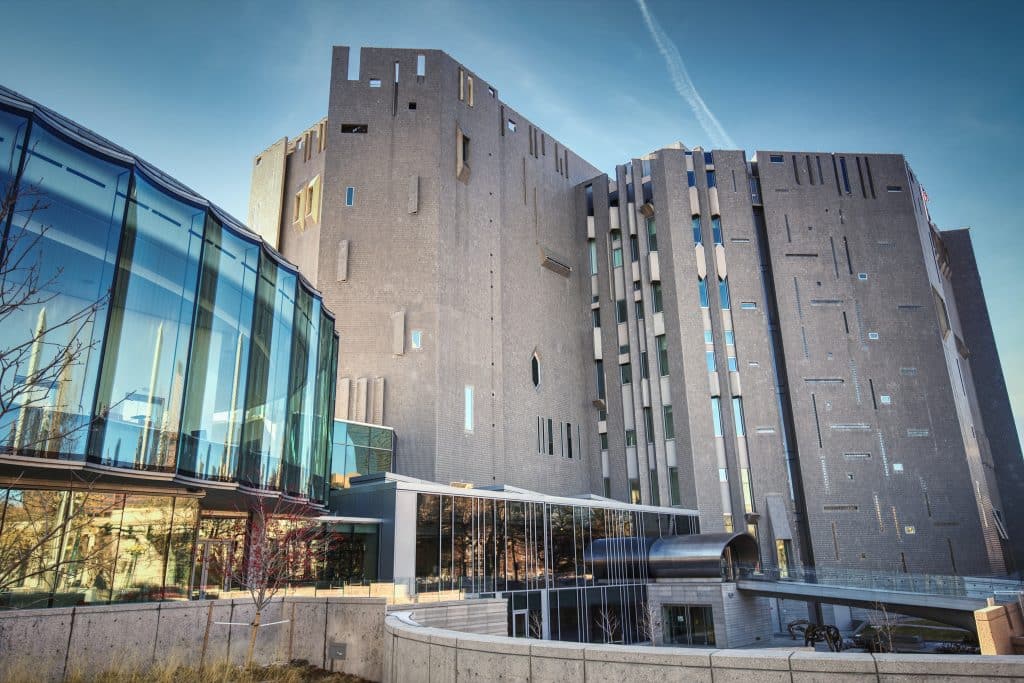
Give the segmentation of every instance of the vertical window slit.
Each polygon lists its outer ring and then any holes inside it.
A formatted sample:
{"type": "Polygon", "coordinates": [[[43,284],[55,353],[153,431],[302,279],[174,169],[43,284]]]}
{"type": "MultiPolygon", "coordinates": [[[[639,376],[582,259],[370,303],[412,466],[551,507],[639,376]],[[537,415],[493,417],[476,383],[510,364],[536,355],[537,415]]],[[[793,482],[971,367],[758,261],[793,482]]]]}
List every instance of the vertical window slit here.
{"type": "Polygon", "coordinates": [[[848,266],[848,272],[851,276],[853,273],[852,262],[847,238],[843,235],[843,244],[848,266]]]}
{"type": "Polygon", "coordinates": [[[820,184],[824,184],[823,174],[822,169],[820,156],[816,155],[816,162],[820,184]]]}
{"type": "Polygon", "coordinates": [[[835,521],[831,521],[831,527],[832,535],[834,551],[834,556],[837,561],[840,559],[839,544],[836,523],[835,521]]]}
{"type": "Polygon", "coordinates": [[[831,155],[833,166],[833,170],[836,188],[837,191],[837,195],[841,197],[842,193],[840,185],[838,168],[837,165],[835,155],[831,155]]]}
{"type": "Polygon", "coordinates": [[[801,182],[799,176],[799,168],[797,164],[796,155],[792,155],[792,161],[794,177],[796,184],[800,186],[801,182]]]}
{"type": "Polygon", "coordinates": [[[805,159],[809,182],[812,186],[815,184],[814,176],[809,155],[805,155],[805,159]]]}
{"type": "Polygon", "coordinates": [[[876,198],[872,172],[870,166],[870,162],[868,157],[865,157],[864,159],[870,191],[872,199],[876,198]]]}
{"type": "Polygon", "coordinates": [[[839,279],[838,263],[834,240],[834,239],[831,235],[829,238],[834,267],[834,271],[836,279],[839,279]]]}
{"type": "Polygon", "coordinates": [[[818,411],[816,403],[816,395],[812,393],[811,395],[812,403],[812,408],[815,422],[817,437],[819,448],[823,447],[818,411]]]}
{"type": "Polygon", "coordinates": [[[856,157],[857,166],[859,179],[861,187],[862,193],[863,198],[867,199],[867,190],[866,185],[864,181],[864,176],[860,157],[856,157]]]}
{"type": "Polygon", "coordinates": [[[876,396],[873,384],[873,380],[869,377],[869,388],[873,407],[876,411],[878,408],[877,403],[876,396]]]}
{"type": "Polygon", "coordinates": [[[848,321],[847,313],[843,310],[842,316],[845,333],[849,335],[850,331],[848,321]]]}
{"type": "Polygon", "coordinates": [[[790,225],[788,219],[788,214],[784,214],[785,226],[786,228],[787,242],[792,242],[790,225]]]}

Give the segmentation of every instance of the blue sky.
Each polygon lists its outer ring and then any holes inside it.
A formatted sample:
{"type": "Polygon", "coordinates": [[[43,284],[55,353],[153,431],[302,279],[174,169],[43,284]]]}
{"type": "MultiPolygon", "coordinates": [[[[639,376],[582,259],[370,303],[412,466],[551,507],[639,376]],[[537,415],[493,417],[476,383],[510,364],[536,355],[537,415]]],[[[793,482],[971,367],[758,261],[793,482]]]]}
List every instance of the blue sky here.
{"type": "MultiPolygon", "coordinates": [[[[179,0],[175,3],[6,1],[0,53],[0,82],[119,142],[241,218],[245,218],[252,156],[277,138],[299,132],[326,113],[331,44],[444,49],[499,88],[502,98],[596,165],[605,168],[673,141],[711,147],[711,139],[676,88],[635,0],[608,2],[459,2],[455,1],[238,3],[179,0]]],[[[677,49],[696,88],[729,137],[750,153],[760,148],[903,152],[928,190],[932,217],[941,228],[970,225],[1019,428],[1024,427],[1024,318],[1020,313],[1017,286],[1024,236],[1016,195],[1024,186],[1024,175],[1014,149],[1024,137],[1024,40],[1024,4],[928,2],[705,2],[647,0],[648,8],[677,49]]]]}

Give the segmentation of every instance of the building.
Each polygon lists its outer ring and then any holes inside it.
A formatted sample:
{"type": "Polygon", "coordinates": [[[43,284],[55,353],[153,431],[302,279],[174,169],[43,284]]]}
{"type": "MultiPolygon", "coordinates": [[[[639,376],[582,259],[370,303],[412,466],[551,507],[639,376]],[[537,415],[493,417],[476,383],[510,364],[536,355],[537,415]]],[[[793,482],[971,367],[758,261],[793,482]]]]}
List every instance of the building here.
{"type": "Polygon", "coordinates": [[[630,161],[605,176],[501,100],[496,87],[440,51],[334,48],[328,116],[294,139],[283,138],[255,158],[249,223],[307,273],[342,320],[336,417],[392,426],[404,436],[398,474],[443,484],[509,485],[553,495],[592,494],[638,504],[698,509],[703,531],[748,531],[759,540],[762,560],[783,574],[796,565],[945,574],[985,574],[1006,572],[1007,531],[995,466],[1009,472],[1021,465],[1018,451],[1001,446],[995,464],[986,433],[1013,431],[1004,396],[976,390],[1002,373],[991,360],[975,376],[965,331],[992,342],[987,323],[970,314],[961,328],[955,271],[943,235],[929,219],[920,187],[903,156],[882,154],[691,150],[680,143],[630,161]]]}
{"type": "Polygon", "coordinates": [[[334,317],[310,283],[265,242],[222,211],[131,153],[12,91],[0,88],[0,185],[4,193],[0,346],[4,369],[0,376],[0,544],[4,548],[0,580],[0,600],[6,605],[72,604],[186,597],[197,587],[197,571],[217,549],[240,552],[251,507],[261,504],[307,516],[324,514],[329,500],[332,413],[337,346],[334,317]]]}

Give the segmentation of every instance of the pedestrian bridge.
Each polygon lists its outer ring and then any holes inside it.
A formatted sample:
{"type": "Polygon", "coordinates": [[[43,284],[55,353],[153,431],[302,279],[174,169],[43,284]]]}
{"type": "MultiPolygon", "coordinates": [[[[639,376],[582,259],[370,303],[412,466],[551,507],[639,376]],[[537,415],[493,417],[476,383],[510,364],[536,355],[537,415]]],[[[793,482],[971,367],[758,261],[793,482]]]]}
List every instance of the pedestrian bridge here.
{"type": "Polygon", "coordinates": [[[995,595],[1006,601],[1008,595],[1024,589],[1021,583],[1008,580],[848,570],[800,569],[783,572],[781,576],[777,569],[764,570],[740,568],[735,574],[737,589],[749,594],[783,599],[816,602],[869,609],[881,609],[975,630],[974,611],[985,607],[987,598],[995,595]]]}

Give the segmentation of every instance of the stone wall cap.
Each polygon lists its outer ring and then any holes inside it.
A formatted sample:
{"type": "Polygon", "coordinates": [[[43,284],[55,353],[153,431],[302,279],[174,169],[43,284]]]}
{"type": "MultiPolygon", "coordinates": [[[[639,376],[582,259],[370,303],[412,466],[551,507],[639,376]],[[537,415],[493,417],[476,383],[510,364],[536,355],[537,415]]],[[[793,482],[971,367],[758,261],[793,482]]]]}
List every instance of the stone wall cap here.
{"type": "Polygon", "coordinates": [[[596,661],[626,663],[641,663],[674,666],[710,667],[710,656],[717,651],[709,649],[676,648],[624,645],[601,645],[587,644],[584,649],[585,658],[590,661],[596,661]]]}
{"type": "Polygon", "coordinates": [[[874,654],[878,674],[964,676],[979,678],[1013,677],[1024,678],[1024,657],[1013,655],[971,655],[897,654],[874,654]]]}
{"type": "Polygon", "coordinates": [[[793,652],[789,659],[791,670],[805,672],[866,673],[876,673],[875,657],[868,653],[799,652],[793,652]]]}
{"type": "Polygon", "coordinates": [[[793,652],[785,650],[753,649],[746,650],[728,649],[711,652],[711,666],[717,668],[753,669],[760,670],[790,670],[789,660],[793,652]]]}

